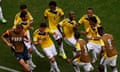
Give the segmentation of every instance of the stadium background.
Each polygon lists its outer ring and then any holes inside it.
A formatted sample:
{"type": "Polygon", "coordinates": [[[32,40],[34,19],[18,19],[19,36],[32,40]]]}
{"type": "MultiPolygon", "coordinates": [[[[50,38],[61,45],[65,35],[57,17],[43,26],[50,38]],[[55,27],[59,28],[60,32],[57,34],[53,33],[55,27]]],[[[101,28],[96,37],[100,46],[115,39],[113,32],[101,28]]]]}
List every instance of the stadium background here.
{"type": "MultiPolygon", "coordinates": [[[[76,12],[76,20],[78,21],[80,17],[86,13],[86,9],[89,7],[90,7],[94,8],[95,12],[100,18],[102,22],[103,27],[104,27],[106,32],[113,34],[118,52],[120,52],[119,48],[120,46],[120,31],[119,33],[120,27],[120,15],[120,0],[56,0],[59,7],[61,7],[65,13],[66,18],[68,16],[68,12],[72,10],[76,12]]],[[[4,25],[0,23],[0,35],[6,30],[11,28],[13,24],[14,18],[14,17],[19,10],[19,5],[22,4],[26,4],[31,13],[34,18],[34,25],[33,25],[35,29],[37,28],[42,20],[43,16],[44,9],[48,7],[48,4],[50,0],[2,0],[2,4],[3,12],[5,17],[8,21],[9,22],[5,25],[4,25]]],[[[15,69],[21,71],[23,70],[16,60],[10,51],[10,50],[0,38],[0,65],[15,69]]],[[[37,56],[33,53],[33,60],[37,67],[33,72],[49,72],[49,62],[47,58],[42,59],[37,56]]],[[[57,56],[57,61],[60,68],[61,72],[73,72],[73,70],[72,65],[65,62],[64,60],[57,56]]],[[[67,54],[70,58],[71,56],[71,48],[65,44],[64,46],[67,54]]],[[[118,61],[117,63],[119,69],[120,63],[120,57],[118,57],[118,61]]],[[[0,72],[7,72],[7,71],[0,69],[0,72]]],[[[42,51],[40,47],[39,46],[38,48],[41,53],[42,51]]],[[[95,68],[97,68],[97,64],[98,63],[94,64],[95,68]]],[[[83,29],[83,26],[81,26],[80,29],[83,29]]],[[[111,72],[111,70],[110,68],[108,72],[111,72]]],[[[120,70],[118,71],[120,72],[120,70]]],[[[97,72],[96,70],[95,72],[97,72]]],[[[32,36],[32,33],[31,34],[32,36]]]]}

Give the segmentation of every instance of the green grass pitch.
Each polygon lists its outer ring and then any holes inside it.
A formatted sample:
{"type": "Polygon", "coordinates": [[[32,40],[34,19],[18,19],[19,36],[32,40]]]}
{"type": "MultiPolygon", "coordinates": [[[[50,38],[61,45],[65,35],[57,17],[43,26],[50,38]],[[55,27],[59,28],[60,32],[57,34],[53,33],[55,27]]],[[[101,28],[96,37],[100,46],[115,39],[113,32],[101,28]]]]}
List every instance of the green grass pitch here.
{"type": "MultiPolygon", "coordinates": [[[[76,20],[78,21],[80,17],[86,13],[86,9],[89,7],[95,8],[94,9],[96,14],[101,18],[102,24],[105,29],[106,32],[113,34],[113,35],[115,39],[116,46],[118,50],[119,53],[120,51],[119,49],[120,45],[120,26],[120,0],[56,0],[58,4],[58,6],[62,8],[64,10],[66,18],[68,16],[68,12],[72,10],[76,12],[76,20]]],[[[42,20],[43,16],[44,9],[48,7],[48,4],[50,0],[2,0],[2,2],[3,12],[5,17],[8,21],[9,22],[5,25],[4,25],[0,23],[0,35],[8,29],[12,27],[13,23],[14,17],[19,10],[19,5],[22,4],[26,4],[27,6],[34,18],[34,27],[37,28],[42,20]]],[[[10,51],[10,50],[0,38],[0,65],[1,65],[12,68],[17,70],[22,71],[22,69],[21,67],[16,60],[10,51]]],[[[49,62],[47,58],[42,59],[37,56],[33,53],[33,60],[37,67],[33,72],[49,72],[49,68],[50,68],[49,62]]],[[[59,57],[57,55],[57,61],[60,68],[61,72],[73,72],[73,70],[72,65],[67,63],[59,57]]],[[[70,57],[71,55],[71,48],[65,44],[64,45],[65,49],[68,56],[70,57]]],[[[119,69],[120,67],[120,57],[118,57],[118,60],[117,65],[119,69]]],[[[8,71],[1,70],[0,68],[0,72],[6,72],[8,71]]],[[[41,53],[42,51],[40,47],[39,46],[38,48],[41,53]]],[[[95,68],[97,67],[97,64],[94,64],[95,68]]],[[[112,72],[110,68],[108,72],[112,72]]],[[[80,29],[83,29],[83,27],[80,27],[80,29]]],[[[96,70],[93,72],[97,72],[96,70]]],[[[32,30],[31,34],[33,32],[32,30]]],[[[120,70],[118,71],[120,72],[120,70]]]]}

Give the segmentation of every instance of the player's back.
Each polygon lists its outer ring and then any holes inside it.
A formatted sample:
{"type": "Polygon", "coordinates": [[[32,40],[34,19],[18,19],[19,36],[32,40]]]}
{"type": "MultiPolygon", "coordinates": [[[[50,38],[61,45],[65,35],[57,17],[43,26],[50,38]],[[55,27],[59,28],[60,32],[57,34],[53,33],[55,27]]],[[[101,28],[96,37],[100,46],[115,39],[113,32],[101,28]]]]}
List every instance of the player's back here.
{"type": "Polygon", "coordinates": [[[102,37],[103,40],[105,45],[105,51],[108,57],[111,57],[117,55],[117,51],[114,43],[114,39],[112,35],[110,34],[104,34],[102,37]]]}
{"type": "Polygon", "coordinates": [[[79,42],[81,50],[80,61],[83,62],[91,62],[91,58],[88,52],[88,51],[85,40],[81,39],[79,39],[79,42]]]}

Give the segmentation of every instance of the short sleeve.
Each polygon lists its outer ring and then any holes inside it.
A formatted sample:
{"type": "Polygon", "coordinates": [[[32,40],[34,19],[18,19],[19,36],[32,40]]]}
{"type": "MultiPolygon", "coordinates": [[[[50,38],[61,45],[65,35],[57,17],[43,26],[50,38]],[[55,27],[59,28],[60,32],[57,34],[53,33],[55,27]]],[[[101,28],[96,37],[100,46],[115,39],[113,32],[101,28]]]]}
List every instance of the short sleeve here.
{"type": "Polygon", "coordinates": [[[44,12],[44,16],[47,17],[48,16],[48,12],[47,8],[44,12]]]}

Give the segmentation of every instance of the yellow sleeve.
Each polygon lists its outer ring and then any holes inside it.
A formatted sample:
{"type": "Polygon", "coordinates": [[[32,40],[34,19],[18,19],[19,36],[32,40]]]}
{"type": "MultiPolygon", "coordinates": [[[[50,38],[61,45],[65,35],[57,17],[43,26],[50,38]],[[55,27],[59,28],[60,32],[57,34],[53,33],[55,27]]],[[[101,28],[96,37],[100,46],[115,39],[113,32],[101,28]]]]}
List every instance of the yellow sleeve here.
{"type": "Polygon", "coordinates": [[[61,16],[65,15],[64,14],[63,10],[61,9],[59,9],[61,16]]]}
{"type": "Polygon", "coordinates": [[[33,18],[30,12],[28,12],[28,14],[29,20],[33,20],[33,18]]]}
{"type": "Polygon", "coordinates": [[[97,23],[98,25],[96,26],[100,27],[101,25],[101,21],[99,17],[97,16],[96,15],[97,23]]]}
{"type": "Polygon", "coordinates": [[[100,42],[102,46],[105,46],[104,42],[101,38],[100,41],[100,42]]]}
{"type": "Polygon", "coordinates": [[[37,32],[34,32],[33,37],[33,41],[36,41],[34,42],[38,41],[38,36],[37,32]]]}
{"type": "Polygon", "coordinates": [[[75,46],[76,50],[76,51],[80,51],[81,49],[79,42],[77,42],[75,46]]]}
{"type": "Polygon", "coordinates": [[[20,18],[18,15],[16,15],[14,21],[13,29],[14,27],[15,29],[17,24],[18,25],[19,24],[21,19],[20,18]]]}
{"type": "Polygon", "coordinates": [[[84,15],[83,18],[82,16],[78,22],[79,24],[83,24],[84,19],[84,15]]]}
{"type": "Polygon", "coordinates": [[[59,23],[60,26],[64,26],[65,24],[65,19],[63,20],[59,23]]]}
{"type": "Polygon", "coordinates": [[[44,13],[44,16],[47,17],[48,15],[48,10],[46,9],[44,13]]]}

